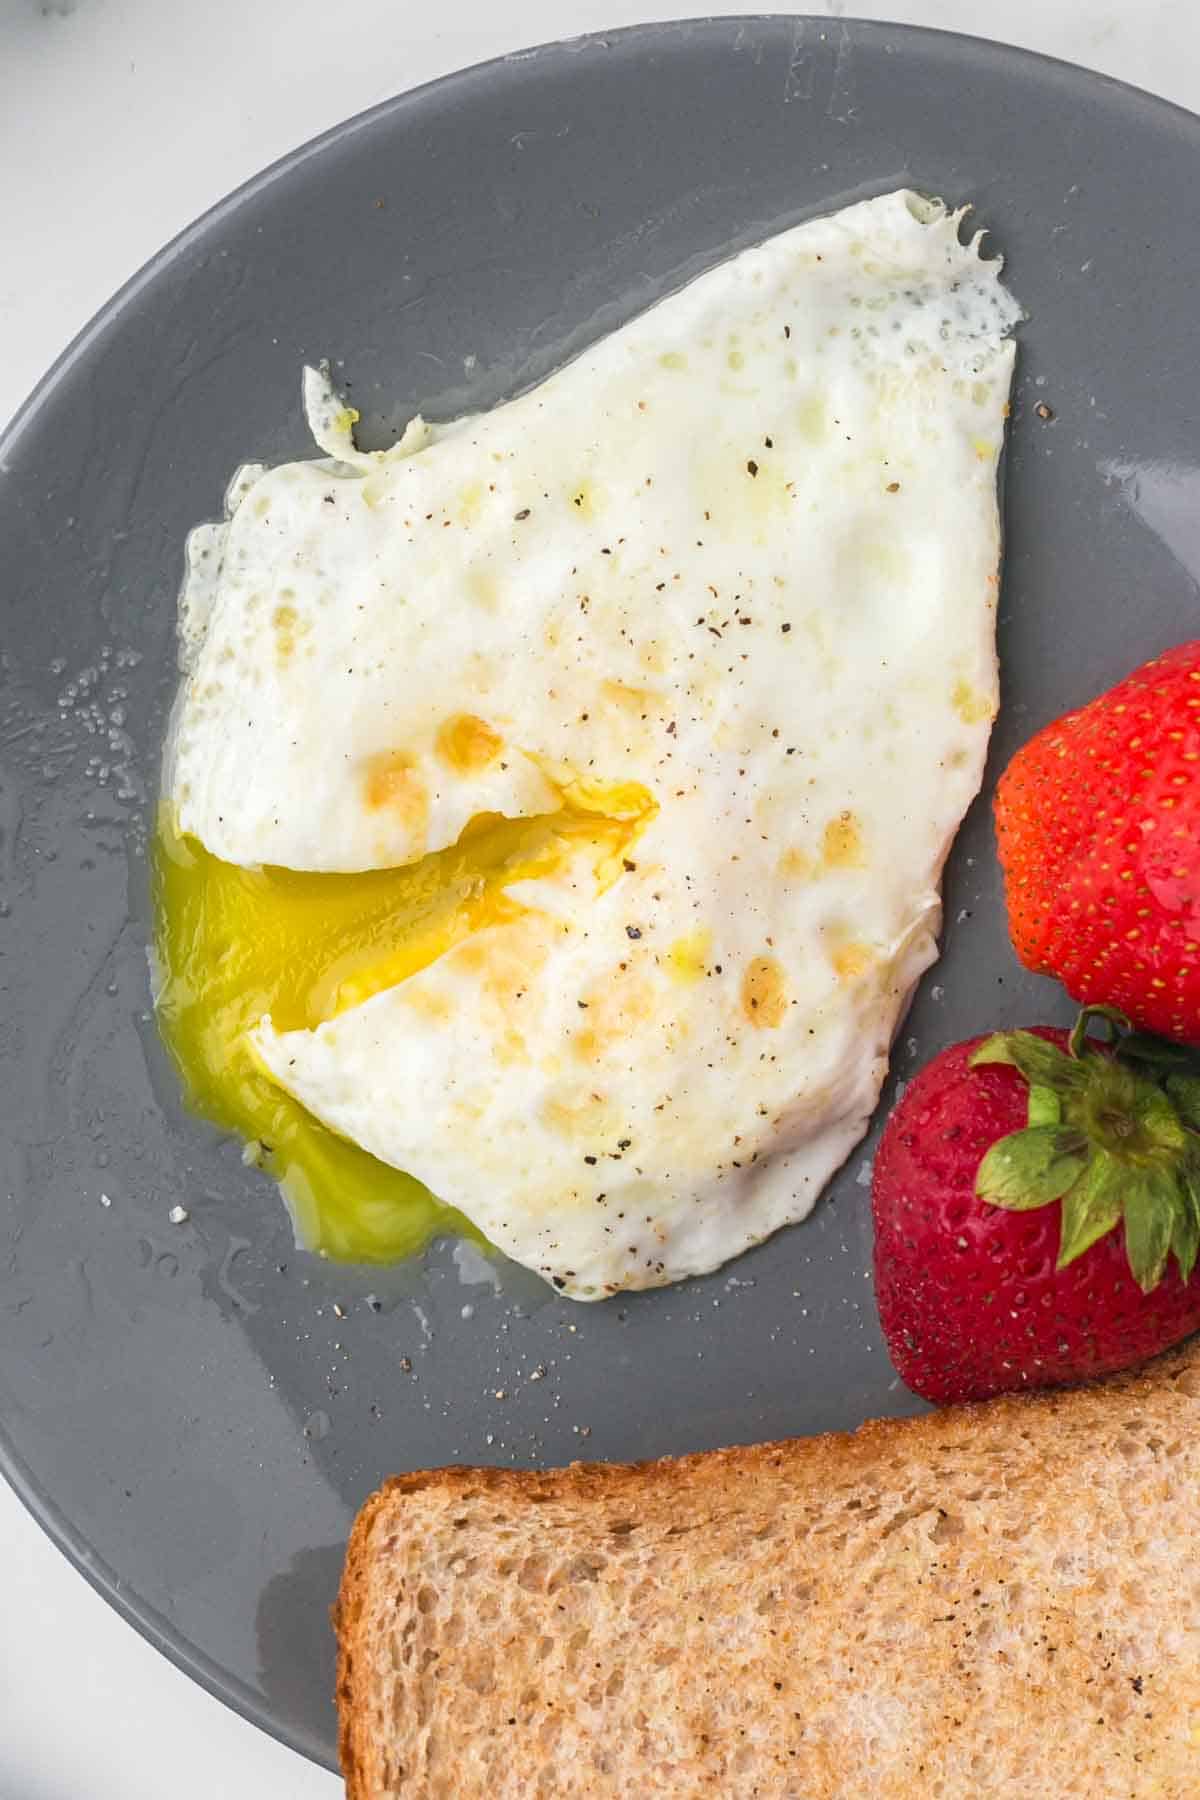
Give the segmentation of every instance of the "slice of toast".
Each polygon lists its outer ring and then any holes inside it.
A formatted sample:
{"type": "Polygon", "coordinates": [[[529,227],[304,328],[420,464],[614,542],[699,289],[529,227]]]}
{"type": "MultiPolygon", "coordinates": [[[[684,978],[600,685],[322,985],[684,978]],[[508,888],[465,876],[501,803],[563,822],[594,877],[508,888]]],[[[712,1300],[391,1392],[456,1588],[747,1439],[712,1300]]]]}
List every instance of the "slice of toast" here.
{"type": "Polygon", "coordinates": [[[395,1477],[366,1503],[352,1531],[338,1609],[341,1752],[349,1798],[490,1796],[792,1796],[796,1800],[971,1800],[981,1797],[1196,1800],[1200,1778],[1200,1338],[1133,1375],[1063,1394],[1006,1399],[832,1435],[629,1466],[592,1464],[544,1473],[458,1468],[395,1477]]]}

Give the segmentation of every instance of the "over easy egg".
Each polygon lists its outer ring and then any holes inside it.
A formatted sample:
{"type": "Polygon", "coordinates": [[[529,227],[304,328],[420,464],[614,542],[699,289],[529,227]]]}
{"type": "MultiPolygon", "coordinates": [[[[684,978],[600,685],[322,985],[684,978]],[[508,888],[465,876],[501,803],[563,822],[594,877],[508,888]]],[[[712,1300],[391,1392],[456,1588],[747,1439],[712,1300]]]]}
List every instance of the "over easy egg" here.
{"type": "Polygon", "coordinates": [[[336,1134],[418,1180],[563,1291],[583,1299],[710,1269],[806,1211],[865,1129],[912,984],[935,957],[942,860],[980,779],[996,697],[994,634],[1000,535],[995,492],[1018,312],[989,262],[939,205],[899,192],[787,232],[709,271],[505,407],[431,429],[416,423],[392,452],[360,453],[329,384],[309,373],[309,415],[327,460],[246,473],[226,524],[194,533],[182,621],[187,669],[167,762],[170,828],[226,864],[325,872],[341,926],[306,914],[304,949],[224,1039],[208,1036],[208,1065],[247,1060],[336,1134]],[[372,872],[421,860],[426,910],[356,898],[372,872]]]}

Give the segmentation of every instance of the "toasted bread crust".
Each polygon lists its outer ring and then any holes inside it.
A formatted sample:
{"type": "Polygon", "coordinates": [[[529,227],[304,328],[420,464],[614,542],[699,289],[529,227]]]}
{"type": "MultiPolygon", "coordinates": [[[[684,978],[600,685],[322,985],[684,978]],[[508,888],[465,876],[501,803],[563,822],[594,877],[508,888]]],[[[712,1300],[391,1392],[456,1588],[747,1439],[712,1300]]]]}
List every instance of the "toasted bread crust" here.
{"type": "Polygon", "coordinates": [[[364,1800],[369,1790],[363,1784],[371,1745],[362,1737],[368,1720],[356,1703],[356,1657],[369,1654],[369,1646],[363,1641],[361,1626],[366,1588],[371,1572],[371,1535],[378,1516],[388,1507],[393,1483],[389,1481],[367,1500],[358,1513],[350,1535],[339,1592],[330,1616],[338,1641],[335,1695],[339,1722],[339,1756],[348,1800],[364,1800]]]}
{"type": "Polygon", "coordinates": [[[1069,1392],[1013,1397],[833,1434],[630,1465],[578,1463],[548,1472],[456,1467],[394,1476],[367,1501],[353,1527],[337,1609],[340,1747],[349,1800],[399,1795],[638,1794],[741,1791],[842,1800],[869,1791],[886,1800],[929,1789],[947,1797],[1035,1790],[1048,1755],[1061,1794],[1187,1797],[1200,1791],[1200,1630],[1177,1606],[1200,1525],[1200,1339],[1133,1374],[1069,1392]],[[736,1707],[718,1683],[738,1666],[755,1707],[756,1749],[730,1744],[736,1707]],[[785,1619],[785,1652],[759,1622],[775,1573],[806,1601],[785,1619]],[[598,1698],[590,1670],[559,1649],[568,1625],[586,1638],[597,1670],[610,1665],[620,1699],[598,1698]],[[985,1752],[1035,1787],[969,1783],[971,1730],[985,1752]],[[702,1593],[718,1616],[704,1634],[688,1616],[686,1646],[673,1662],[672,1611],[702,1593]],[[467,1599],[454,1598],[453,1533],[482,1569],[467,1599]],[[671,1681],[650,1682],[629,1653],[631,1643],[665,1659],[671,1681]],[[943,1686],[937,1705],[907,1705],[906,1674],[943,1686]],[[873,1717],[892,1718],[898,1741],[864,1753],[871,1736],[873,1717]],[[655,1700],[674,1711],[664,1750],[647,1709],[655,1700]],[[425,1685],[405,1659],[411,1642],[438,1677],[425,1685]],[[1022,1678],[997,1685],[988,1643],[1022,1678]],[[613,1535],[648,1548],[617,1567],[613,1535]],[[702,1694],[714,1693],[714,1731],[702,1732],[702,1694]],[[1105,1662],[1090,1639],[1109,1631],[1118,1647],[1105,1662]],[[1124,1671],[1131,1643],[1155,1669],[1124,1671]],[[544,1744],[562,1761],[546,1788],[544,1744]],[[796,1742],[782,1758],[776,1712],[796,1742]],[[1091,1708],[1101,1722],[1090,1737],[1077,1728],[1091,1708]],[[549,1540],[562,1566],[542,1579],[549,1540]],[[1055,1733],[1076,1768],[1055,1765],[1055,1733]],[[649,1720],[634,1754],[630,1719],[649,1720]],[[844,1662],[859,1637],[866,1640],[857,1664],[844,1662]],[[1154,1705],[1133,1706],[1154,1681],[1154,1705]],[[745,1639],[732,1662],[731,1631],[745,1639]]]}

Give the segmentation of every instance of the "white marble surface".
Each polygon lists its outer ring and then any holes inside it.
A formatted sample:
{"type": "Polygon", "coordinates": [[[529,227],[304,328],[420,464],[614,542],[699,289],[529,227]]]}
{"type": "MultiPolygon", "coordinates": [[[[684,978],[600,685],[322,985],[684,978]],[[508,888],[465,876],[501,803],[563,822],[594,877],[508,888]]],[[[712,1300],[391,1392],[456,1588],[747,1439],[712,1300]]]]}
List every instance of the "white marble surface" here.
{"type": "MultiPolygon", "coordinates": [[[[51,360],[117,286],[178,229],[257,169],[332,123],[408,86],[498,53],[570,33],[705,11],[699,0],[676,7],[663,0],[470,0],[358,0],[332,8],[315,0],[0,0],[0,421],[12,413],[51,360]]],[[[332,1800],[340,1785],[223,1709],[149,1648],[91,1592],[0,1483],[0,1800],[332,1800]]],[[[1200,9],[1190,0],[894,0],[882,7],[807,0],[809,12],[882,17],[998,37],[1095,67],[1200,110],[1200,9]]],[[[733,13],[764,11],[769,0],[721,0],[710,9],[733,13]]]]}

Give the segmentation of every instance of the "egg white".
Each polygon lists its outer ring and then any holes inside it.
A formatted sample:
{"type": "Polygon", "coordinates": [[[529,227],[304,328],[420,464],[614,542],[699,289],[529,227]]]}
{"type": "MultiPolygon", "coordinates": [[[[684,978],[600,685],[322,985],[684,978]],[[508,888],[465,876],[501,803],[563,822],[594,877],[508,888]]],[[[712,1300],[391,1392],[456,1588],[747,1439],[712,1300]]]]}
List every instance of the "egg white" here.
{"type": "Polygon", "coordinates": [[[975,241],[960,242],[960,216],[901,191],[786,232],[712,269],[508,405],[440,427],[413,426],[393,452],[359,454],[336,396],[310,377],[309,412],[328,460],[250,472],[227,524],[195,539],[183,618],[187,668],[168,777],[179,825],[228,861],[330,870],[388,867],[453,842],[477,813],[534,814],[632,782],[653,804],[616,868],[576,842],[549,874],[511,890],[515,916],[479,931],[419,973],[310,1031],[252,1033],[262,1064],[319,1118],[465,1211],[498,1246],[580,1299],[709,1270],[807,1210],[867,1126],[912,986],[936,956],[940,868],[981,774],[997,695],[994,629],[1000,547],[996,491],[1018,310],[975,241]]]}

